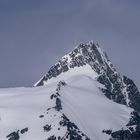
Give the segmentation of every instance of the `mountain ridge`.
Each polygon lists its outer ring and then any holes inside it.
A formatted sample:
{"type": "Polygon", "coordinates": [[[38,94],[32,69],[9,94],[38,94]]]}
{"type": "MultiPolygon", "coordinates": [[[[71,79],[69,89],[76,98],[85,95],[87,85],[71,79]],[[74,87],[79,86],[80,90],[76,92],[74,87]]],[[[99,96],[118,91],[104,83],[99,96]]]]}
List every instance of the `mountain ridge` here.
{"type": "Polygon", "coordinates": [[[108,98],[118,103],[124,104],[136,109],[140,111],[140,107],[139,109],[140,104],[139,99],[140,101],[140,94],[137,87],[136,86],[133,81],[125,76],[121,76],[120,73],[118,73],[109,59],[106,53],[102,51],[101,50],[98,44],[95,44],[92,40],[91,42],[83,44],[83,43],[76,47],[71,52],[64,56],[53,66],[49,69],[48,73],[39,80],[34,86],[38,86],[45,85],[45,82],[49,81],[51,78],[56,77],[62,73],[66,72],[70,69],[77,67],[81,67],[85,65],[88,65],[99,75],[97,80],[107,88],[105,89],[102,88],[102,90],[108,98]],[[129,84],[133,87],[133,91],[129,92],[129,95],[127,91],[129,84]],[[138,96],[138,101],[134,101],[136,100],[130,95],[138,96]],[[135,104],[133,103],[136,102],[135,104]]]}

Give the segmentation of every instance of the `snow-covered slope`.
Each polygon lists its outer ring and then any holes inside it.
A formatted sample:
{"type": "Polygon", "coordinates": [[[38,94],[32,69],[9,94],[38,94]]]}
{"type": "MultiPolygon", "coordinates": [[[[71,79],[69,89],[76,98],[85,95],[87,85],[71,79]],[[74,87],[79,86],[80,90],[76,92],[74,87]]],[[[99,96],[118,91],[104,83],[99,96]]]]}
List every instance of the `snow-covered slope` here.
{"type": "Polygon", "coordinates": [[[92,42],[85,44],[81,44],[51,67],[47,74],[40,79],[32,88],[14,88],[0,89],[0,140],[140,140],[140,118],[139,114],[140,108],[140,94],[134,82],[125,76],[121,76],[115,69],[105,53],[103,53],[99,47],[92,42]]]}
{"type": "MultiPolygon", "coordinates": [[[[127,124],[130,118],[130,114],[132,111],[132,109],[114,102],[105,97],[103,93],[98,88],[100,85],[93,79],[87,75],[81,74],[76,76],[74,75],[67,79],[66,85],[59,86],[60,88],[58,91],[60,95],[56,95],[56,89],[58,89],[57,83],[53,82],[45,86],[33,88],[25,88],[5,89],[1,89],[0,92],[0,140],[6,140],[7,135],[13,132],[17,132],[19,130],[18,134],[21,140],[43,140],[47,139],[51,136],[61,137],[61,139],[66,135],[68,130],[66,126],[61,126],[60,123],[62,119],[63,114],[73,123],[79,128],[79,130],[92,140],[107,140],[110,136],[102,132],[104,130],[112,129],[113,131],[118,130],[127,124]],[[62,109],[60,107],[60,110],[56,108],[56,98],[60,98],[62,109]],[[28,131],[23,134],[22,135],[20,131],[28,127],[28,131]],[[44,130],[45,125],[51,126],[51,130],[44,130]],[[53,98],[52,95],[55,95],[59,97],[53,98]]],[[[73,73],[72,70],[69,74],[73,73]]],[[[93,76],[95,76],[93,72],[93,76]]]]}

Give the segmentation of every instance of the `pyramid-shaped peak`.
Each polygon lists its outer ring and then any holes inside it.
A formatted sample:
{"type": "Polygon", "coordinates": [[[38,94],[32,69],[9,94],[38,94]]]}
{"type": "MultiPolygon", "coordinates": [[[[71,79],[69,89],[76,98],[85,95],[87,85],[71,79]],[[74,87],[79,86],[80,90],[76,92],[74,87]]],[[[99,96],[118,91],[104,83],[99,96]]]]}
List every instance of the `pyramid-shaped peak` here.
{"type": "Polygon", "coordinates": [[[84,49],[95,48],[99,48],[99,45],[93,41],[91,41],[87,43],[81,43],[72,50],[74,51],[76,49],[81,49],[86,48],[84,49]]]}
{"type": "Polygon", "coordinates": [[[103,63],[102,60],[102,59],[107,58],[105,54],[100,48],[98,44],[93,41],[91,41],[87,43],[81,43],[77,46],[69,53],[68,54],[63,56],[61,60],[60,58],[60,62],[62,59],[68,60],[69,63],[71,59],[72,61],[75,57],[75,59],[82,57],[85,57],[86,55],[86,57],[90,55],[92,55],[96,60],[96,58],[100,60],[97,61],[101,61],[99,62],[103,63]]]}
{"type": "Polygon", "coordinates": [[[44,81],[45,83],[50,79],[56,77],[59,75],[68,71],[71,69],[78,67],[82,67],[81,68],[86,65],[89,65],[95,72],[99,74],[102,73],[102,72],[104,68],[105,70],[107,62],[110,66],[110,61],[108,60],[106,56],[100,48],[98,44],[93,42],[94,41],[91,41],[87,43],[81,43],[77,46],[69,53],[65,55],[54,65],[50,68],[46,75],[37,82],[34,86],[39,86],[44,85],[44,81]]]}

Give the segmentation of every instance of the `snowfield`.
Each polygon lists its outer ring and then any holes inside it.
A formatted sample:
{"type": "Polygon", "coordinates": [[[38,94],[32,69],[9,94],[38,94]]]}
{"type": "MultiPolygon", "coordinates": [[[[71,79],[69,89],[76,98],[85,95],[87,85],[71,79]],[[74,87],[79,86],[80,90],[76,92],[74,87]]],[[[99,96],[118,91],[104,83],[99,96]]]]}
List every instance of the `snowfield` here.
{"type": "Polygon", "coordinates": [[[18,88],[14,88],[0,89],[0,140],[10,140],[6,136],[13,132],[19,131],[25,128],[28,128],[28,131],[23,134],[19,133],[19,140],[44,140],[48,138],[54,134],[58,136],[62,136],[66,131],[65,127],[58,129],[59,123],[61,119],[61,114],[65,114],[69,120],[75,124],[80,130],[92,140],[108,140],[110,136],[101,131],[110,129],[114,131],[119,130],[127,124],[130,118],[130,114],[133,110],[130,108],[120,104],[114,102],[105,97],[104,93],[100,91],[99,87],[103,87],[103,85],[99,84],[96,79],[97,74],[89,66],[85,66],[81,68],[74,68],[70,70],[66,73],[61,74],[55,78],[53,78],[49,81],[44,86],[29,88],[23,88],[25,87],[18,88]],[[63,81],[62,80],[66,82],[66,86],[62,87],[59,92],[62,103],[62,108],[60,111],[53,109],[49,109],[55,107],[55,101],[50,99],[52,94],[56,93],[56,89],[59,81],[63,81]],[[51,132],[46,132],[43,128],[46,124],[51,124],[51,132]]]}

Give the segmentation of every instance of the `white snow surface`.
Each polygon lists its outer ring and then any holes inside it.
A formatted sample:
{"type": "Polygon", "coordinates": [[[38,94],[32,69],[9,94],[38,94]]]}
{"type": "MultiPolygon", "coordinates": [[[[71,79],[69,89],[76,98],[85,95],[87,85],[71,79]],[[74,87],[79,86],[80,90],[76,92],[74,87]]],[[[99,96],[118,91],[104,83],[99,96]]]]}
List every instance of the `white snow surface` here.
{"type": "Polygon", "coordinates": [[[118,130],[124,127],[128,123],[132,109],[123,105],[118,104],[106,98],[104,94],[99,90],[100,85],[96,80],[96,74],[88,65],[83,68],[75,68],[70,70],[66,73],[61,74],[56,78],[52,78],[45,86],[29,88],[23,88],[25,87],[18,88],[14,88],[0,89],[0,140],[7,140],[6,136],[12,132],[28,127],[28,132],[20,136],[20,140],[43,140],[49,137],[52,134],[44,132],[43,127],[46,124],[53,124],[53,130],[55,134],[62,135],[65,130],[58,131],[56,127],[59,120],[59,113],[57,113],[57,119],[54,119],[54,117],[50,117],[55,113],[55,110],[50,112],[53,114],[46,116],[46,110],[47,108],[55,106],[55,104],[51,99],[50,101],[50,96],[54,93],[57,87],[57,83],[61,80],[63,80],[68,84],[62,88],[61,87],[60,93],[60,97],[62,101],[62,108],[61,112],[65,114],[70,120],[70,121],[75,123],[81,131],[85,134],[92,140],[108,140],[109,136],[101,131],[107,129],[118,130]],[[45,117],[43,118],[38,118],[42,113],[45,117]]]}

